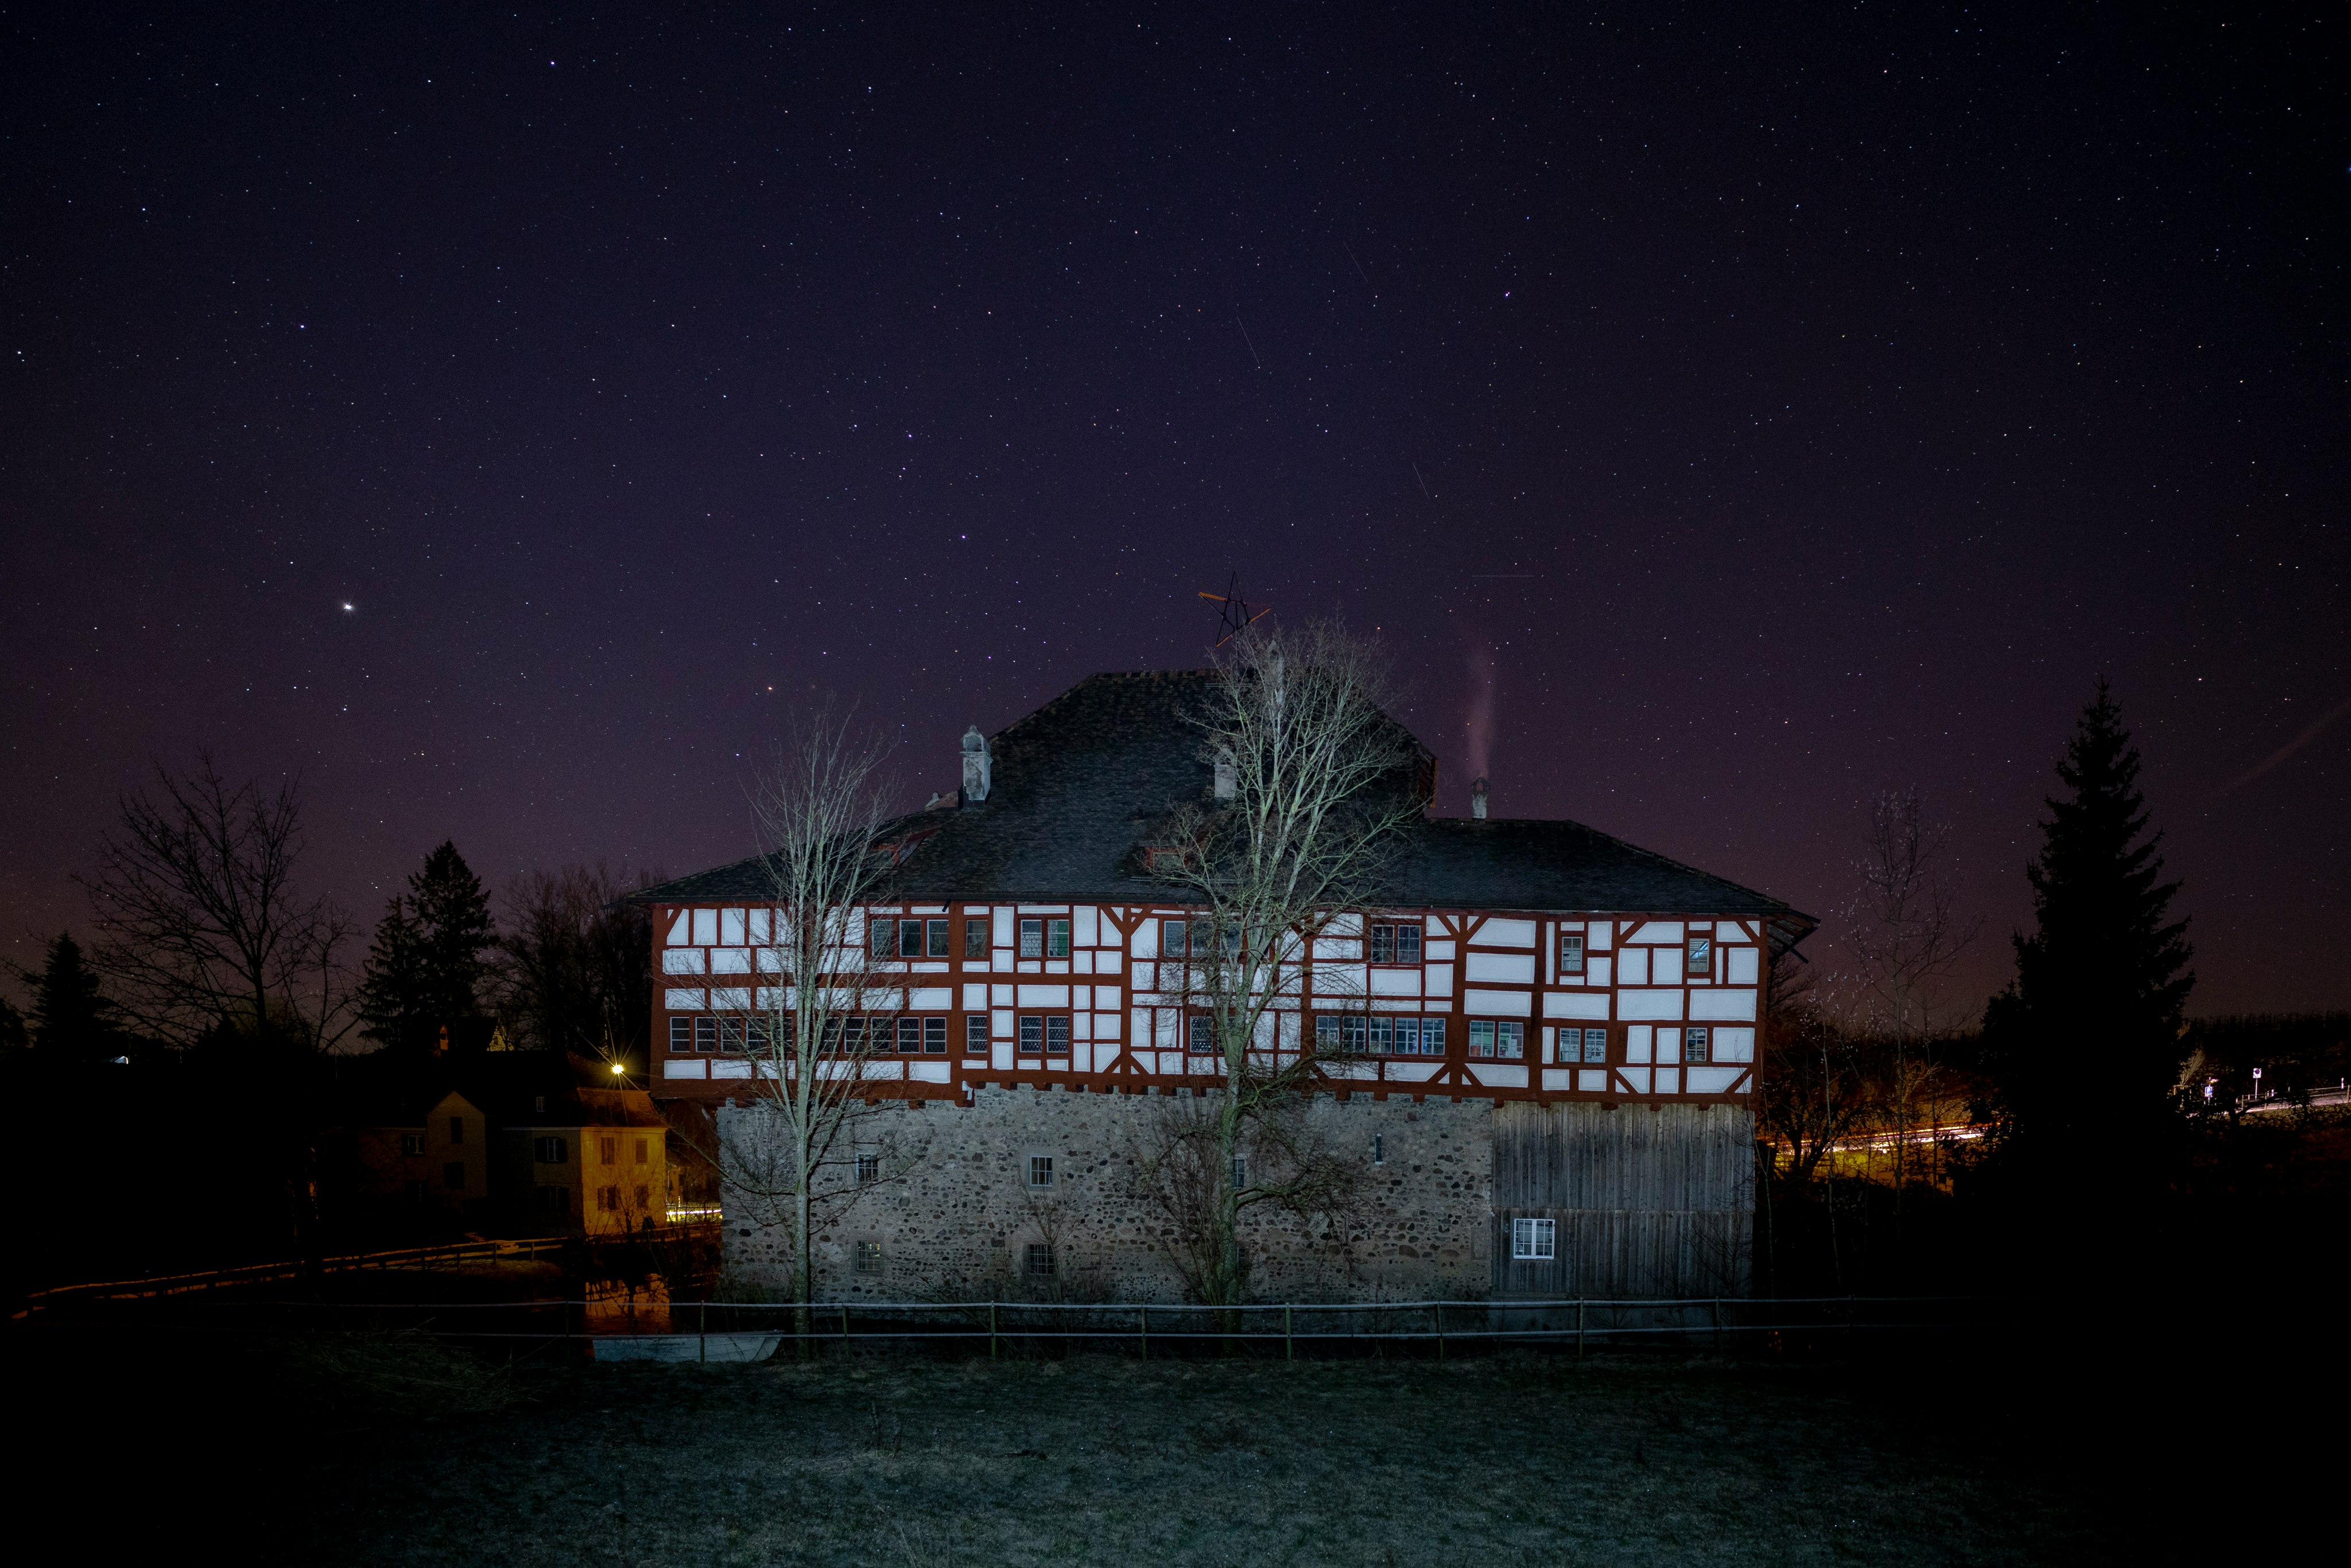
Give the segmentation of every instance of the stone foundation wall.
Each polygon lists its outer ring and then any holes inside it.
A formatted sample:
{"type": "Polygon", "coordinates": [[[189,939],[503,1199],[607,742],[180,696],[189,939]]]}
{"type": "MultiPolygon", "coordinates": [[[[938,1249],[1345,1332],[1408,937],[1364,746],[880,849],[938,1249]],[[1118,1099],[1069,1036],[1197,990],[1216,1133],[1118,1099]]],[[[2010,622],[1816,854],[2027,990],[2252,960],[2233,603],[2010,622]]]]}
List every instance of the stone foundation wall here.
{"type": "MultiPolygon", "coordinates": [[[[880,1161],[883,1176],[819,1235],[813,1247],[818,1300],[1009,1299],[1028,1294],[1106,1301],[1178,1301],[1186,1293],[1173,1255],[1174,1226],[1140,1182],[1139,1163],[1161,1140],[1162,1119],[1183,1110],[1174,1097],[979,1087],[972,1105],[886,1103],[862,1119],[857,1147],[880,1161]],[[1031,1242],[1054,1248],[1058,1279],[1033,1281],[1022,1270],[1031,1242]],[[1054,1186],[1032,1189],[1027,1177],[1030,1155],[1052,1157],[1054,1186]],[[880,1272],[856,1271],[855,1243],[880,1243],[880,1272]]],[[[1339,1100],[1324,1093],[1301,1108],[1306,1135],[1361,1164],[1351,1198],[1330,1213],[1301,1218],[1257,1207],[1242,1221],[1254,1294],[1297,1300],[1463,1299],[1488,1293],[1493,1208],[1493,1104],[1488,1101],[1339,1100]]],[[[726,1197],[726,1263],[736,1276],[781,1294],[789,1284],[791,1240],[788,1228],[762,1226],[736,1192],[726,1197]]],[[[740,1137],[763,1108],[726,1108],[717,1115],[721,1138],[740,1137]]]]}

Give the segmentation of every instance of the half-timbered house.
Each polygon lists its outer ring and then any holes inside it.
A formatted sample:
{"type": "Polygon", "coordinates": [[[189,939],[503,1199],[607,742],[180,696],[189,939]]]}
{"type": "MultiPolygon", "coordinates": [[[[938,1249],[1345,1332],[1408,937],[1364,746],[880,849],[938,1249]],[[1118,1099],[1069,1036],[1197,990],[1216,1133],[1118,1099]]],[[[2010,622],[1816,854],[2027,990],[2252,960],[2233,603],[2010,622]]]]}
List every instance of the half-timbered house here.
{"type": "MultiPolygon", "coordinates": [[[[1363,908],[1332,912],[1259,1045],[1280,1057],[1314,1046],[1319,1084],[1305,1113],[1325,1142],[1354,1151],[1372,1178],[1348,1215],[1310,1221],[1263,1216],[1249,1245],[1263,1289],[1339,1295],[1426,1291],[1497,1295],[1728,1293],[1743,1289],[1752,1207],[1754,1074],[1770,959],[1815,924],[1780,901],[1573,822],[1422,814],[1363,908]]],[[[869,1092],[896,1110],[892,1178],[848,1213],[816,1254],[826,1293],[892,1295],[1025,1272],[1144,1300],[1174,1290],[1158,1221],[1132,1179],[1156,1099],[1216,1092],[1221,1070],[1184,969],[1207,933],[1186,894],[1153,872],[1150,826],[1217,785],[1187,712],[1206,674],[1099,674],[990,737],[963,737],[964,787],[887,830],[898,864],[866,930],[886,992],[870,1012],[869,1092]]],[[[761,997],[768,873],[757,858],[649,888],[658,986],[653,1073],[657,1093],[720,1106],[720,1125],[757,1100],[758,1063],[744,1035],[761,997]]],[[[738,1268],[778,1267],[782,1241],[729,1216],[726,1246],[738,1268]]],[[[1416,787],[1433,805],[1435,760],[1422,752],[1416,787]]]]}

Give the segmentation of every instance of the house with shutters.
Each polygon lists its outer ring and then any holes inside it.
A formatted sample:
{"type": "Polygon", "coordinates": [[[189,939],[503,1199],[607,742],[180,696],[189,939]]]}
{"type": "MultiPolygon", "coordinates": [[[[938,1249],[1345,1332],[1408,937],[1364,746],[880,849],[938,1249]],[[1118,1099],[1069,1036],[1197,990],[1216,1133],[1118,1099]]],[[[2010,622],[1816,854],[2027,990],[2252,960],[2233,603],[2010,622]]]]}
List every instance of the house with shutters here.
{"type": "MultiPolygon", "coordinates": [[[[1356,1212],[1322,1226],[1269,1217],[1250,1252],[1263,1289],[1336,1295],[1436,1291],[1496,1296],[1712,1294],[1743,1290],[1752,1208],[1754,1079],[1771,960],[1816,925],[1779,900],[1570,821],[1489,819],[1479,789],[1470,818],[1422,813],[1360,908],[1332,912],[1257,1044],[1275,1061],[1315,1056],[1311,1116],[1330,1142],[1357,1150],[1371,1178],[1356,1212]]],[[[1155,1100],[1216,1092],[1221,1073],[1186,966],[1212,937],[1182,889],[1152,873],[1151,824],[1218,787],[1188,717],[1208,673],[1095,674],[995,735],[962,737],[963,787],[885,830],[896,868],[863,922],[879,985],[858,1019],[871,1093],[901,1113],[906,1172],[851,1210],[818,1251],[824,1290],[879,1296],[1043,1270],[1113,1296],[1158,1300],[1174,1289],[1133,1176],[1155,1100]]],[[[657,976],[653,1091],[717,1106],[720,1128],[755,1104],[762,965],[771,966],[765,867],[755,858],[649,888],[657,976]]],[[[775,1262],[781,1241],[728,1221],[729,1259],[752,1272],[775,1262]]],[[[1437,764],[1422,748],[1410,787],[1435,807],[1437,764]]]]}

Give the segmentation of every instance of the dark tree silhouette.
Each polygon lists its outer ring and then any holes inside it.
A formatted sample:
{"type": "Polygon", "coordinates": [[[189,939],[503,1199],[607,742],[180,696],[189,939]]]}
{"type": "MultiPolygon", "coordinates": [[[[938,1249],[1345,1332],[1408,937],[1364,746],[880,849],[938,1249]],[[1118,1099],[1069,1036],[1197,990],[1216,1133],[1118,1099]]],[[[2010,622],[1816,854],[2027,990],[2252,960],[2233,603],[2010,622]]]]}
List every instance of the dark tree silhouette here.
{"type": "Polygon", "coordinates": [[[31,1043],[52,1061],[87,1064],[116,1055],[122,1047],[118,1008],[103,994],[99,976],[86,964],[80,946],[67,934],[61,934],[50,943],[44,969],[25,974],[32,990],[32,1009],[29,1020],[31,1043]]]}
{"type": "Polygon", "coordinates": [[[1987,1008],[1985,1033],[1997,1051],[2017,1149],[2031,1166],[2105,1166],[2118,1155],[2128,1161],[2147,1151],[2182,1060],[2181,1013],[2193,980],[2186,922],[2169,916],[2180,883],[2167,881],[2138,782],[2140,758],[2103,679],[2057,768],[2067,795],[2047,800],[2043,848],[2026,870],[2034,894],[2036,930],[2014,938],[2017,977],[1987,1008]]]}
{"type": "Polygon", "coordinates": [[[651,877],[625,883],[601,864],[528,873],[509,887],[498,978],[499,1012],[512,1041],[522,1048],[566,1050],[634,1062],[643,1061],[654,986],[650,967],[650,917],[645,906],[619,903],[634,886],[651,885],[651,877]]]}
{"type": "Polygon", "coordinates": [[[432,1022],[475,1015],[481,1009],[481,988],[491,968],[486,956],[497,943],[486,892],[451,841],[443,842],[410,880],[410,894],[390,900],[371,947],[361,989],[360,1016],[370,1037],[388,1044],[406,1038],[409,1031],[432,1022]]]}

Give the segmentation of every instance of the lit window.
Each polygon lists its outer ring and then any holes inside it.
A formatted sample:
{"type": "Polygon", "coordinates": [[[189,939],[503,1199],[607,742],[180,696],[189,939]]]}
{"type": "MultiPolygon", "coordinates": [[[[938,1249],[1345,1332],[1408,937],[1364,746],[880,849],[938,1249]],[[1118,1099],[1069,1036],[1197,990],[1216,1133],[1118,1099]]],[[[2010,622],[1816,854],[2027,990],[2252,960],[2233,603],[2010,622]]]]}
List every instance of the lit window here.
{"type": "Polygon", "coordinates": [[[1561,932],[1558,937],[1558,972],[1562,977],[1580,977],[1585,974],[1585,937],[1582,932],[1561,932]]]}
{"type": "Polygon", "coordinates": [[[1702,1026],[1685,1029],[1683,1060],[1687,1063],[1707,1063],[1709,1060],[1709,1030],[1702,1026]]]}
{"type": "Polygon", "coordinates": [[[1044,955],[1044,922],[1040,919],[1024,918],[1019,921],[1019,938],[1018,956],[1022,958],[1041,958],[1044,955]]]}
{"type": "Polygon", "coordinates": [[[1042,1155],[1031,1155],[1028,1160],[1028,1185],[1033,1188],[1049,1188],[1054,1186],[1054,1164],[1052,1156],[1042,1155]]]}
{"type": "Polygon", "coordinates": [[[860,1240],[853,1245],[853,1265],[855,1272],[862,1275],[879,1275],[883,1271],[882,1245],[877,1240],[860,1240]]]}
{"type": "Polygon", "coordinates": [[[1056,1015],[1046,1018],[1046,1054],[1050,1056],[1066,1056],[1071,1052],[1071,1019],[1066,1015],[1056,1015]]]}
{"type": "Polygon", "coordinates": [[[877,1182],[879,1177],[879,1156],[875,1155],[857,1155],[855,1158],[854,1170],[855,1181],[858,1186],[869,1186],[877,1182]]]}
{"type": "Polygon", "coordinates": [[[1036,1016],[1021,1016],[1018,1021],[1018,1052],[1022,1055],[1041,1055],[1043,1042],[1043,1018],[1036,1016]]]}
{"type": "Polygon", "coordinates": [[[1708,937],[1690,937],[1686,946],[1686,977],[1695,978],[1711,978],[1713,942],[1708,937]]]}
{"type": "Polygon", "coordinates": [[[966,1054],[971,1056],[986,1056],[988,1051],[989,1030],[987,1015],[984,1014],[969,1014],[966,1019],[966,1054]]]}
{"type": "Polygon", "coordinates": [[[1187,925],[1185,920],[1168,919],[1161,922],[1161,956],[1180,958],[1186,956],[1187,925]]]}
{"type": "Polygon", "coordinates": [[[989,954],[990,922],[987,916],[967,918],[964,924],[965,936],[964,954],[967,958],[986,958],[989,954]]]}
{"type": "Polygon", "coordinates": [[[1057,958],[1069,957],[1071,948],[1071,923],[1068,918],[1050,920],[1049,926],[1046,956],[1057,958]]]}
{"type": "Polygon", "coordinates": [[[1024,1266],[1026,1273],[1032,1278],[1046,1279],[1055,1276],[1055,1259],[1053,1248],[1048,1243],[1029,1243],[1025,1249],[1024,1266]]]}
{"type": "Polygon", "coordinates": [[[1512,1256],[1514,1260],[1552,1260],[1555,1250],[1555,1221],[1550,1218],[1514,1218],[1512,1221],[1512,1256]]]}

